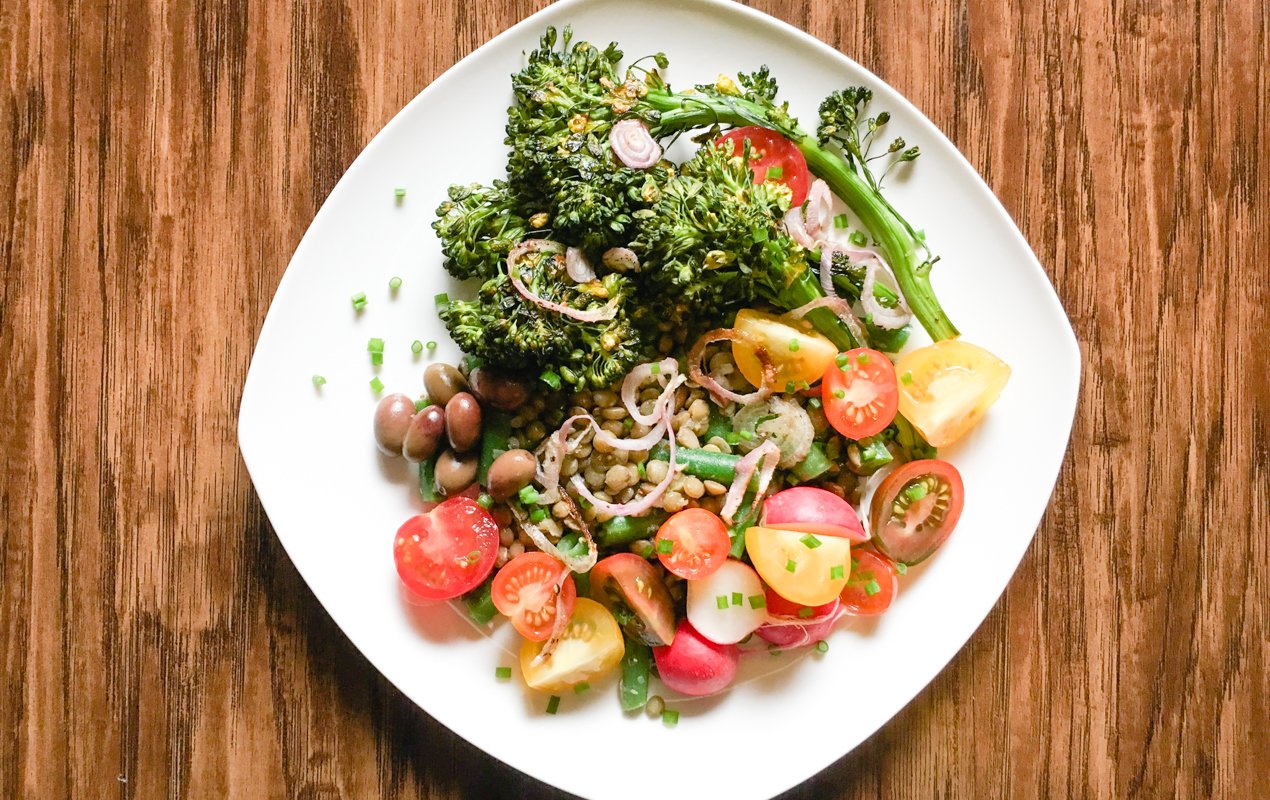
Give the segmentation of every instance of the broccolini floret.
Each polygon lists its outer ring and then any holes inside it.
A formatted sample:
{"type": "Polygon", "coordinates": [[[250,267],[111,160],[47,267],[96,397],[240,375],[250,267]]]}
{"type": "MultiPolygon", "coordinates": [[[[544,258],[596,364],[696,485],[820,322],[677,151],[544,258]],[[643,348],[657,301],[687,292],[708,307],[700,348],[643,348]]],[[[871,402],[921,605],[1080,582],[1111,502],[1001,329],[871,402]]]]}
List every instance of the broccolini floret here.
{"type": "Polygon", "coordinates": [[[457,279],[490,278],[496,273],[511,250],[528,233],[529,225],[517,210],[518,202],[506,182],[499,180],[488,186],[477,184],[451,186],[448,191],[449,198],[437,208],[437,218],[432,224],[440,240],[442,251],[446,258],[444,268],[457,279]]]}

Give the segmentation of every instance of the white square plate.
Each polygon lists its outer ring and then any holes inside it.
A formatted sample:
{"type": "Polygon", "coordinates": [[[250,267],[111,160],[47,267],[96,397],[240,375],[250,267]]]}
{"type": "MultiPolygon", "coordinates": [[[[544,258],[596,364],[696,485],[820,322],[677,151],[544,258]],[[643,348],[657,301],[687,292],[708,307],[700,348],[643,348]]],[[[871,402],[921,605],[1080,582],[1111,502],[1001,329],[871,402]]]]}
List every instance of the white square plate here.
{"type": "Polygon", "coordinates": [[[908,102],[857,63],[784,23],[731,2],[654,0],[635,7],[622,0],[565,0],[501,34],[447,72],[408,104],[365,149],[330,195],[297,249],[264,322],[243,395],[238,434],[243,457],[280,541],[325,608],[367,658],[407,696],[447,727],[495,757],[543,781],[587,798],[644,798],[653,787],[660,796],[768,798],[806,779],[855,747],[912,699],[965,643],[1001,594],[1032,538],[1047,504],[1066,447],[1078,391],[1079,353],[1072,330],[1039,263],[996,198],[950,142],[908,102]],[[564,699],[559,715],[544,716],[545,699],[514,682],[494,682],[494,667],[513,664],[506,629],[488,640],[444,606],[421,609],[402,600],[394,570],[390,544],[396,528],[417,506],[412,470],[378,456],[369,433],[375,399],[367,383],[377,373],[391,391],[422,392],[421,371],[430,356],[413,357],[408,344],[416,339],[441,343],[432,359],[459,357],[432,310],[434,294],[451,290],[429,222],[449,183],[489,180],[502,174],[509,78],[547,25],[569,25],[580,40],[618,41],[629,58],[662,51],[671,58],[671,84],[681,87],[769,64],[794,112],[812,127],[819,98],[836,88],[861,83],[875,90],[874,108],[892,111],[891,129],[924,150],[907,179],[892,181],[887,195],[943,257],[933,274],[938,295],[965,338],[996,353],[1013,367],[1013,378],[985,423],[949,456],[964,476],[968,499],[957,532],[936,556],[905,579],[895,605],[874,624],[837,629],[824,657],[747,658],[749,681],[714,699],[682,703],[678,728],[622,714],[610,684],[564,699]],[[372,335],[387,340],[384,367],[372,372],[365,344],[372,335]],[[369,307],[355,315],[349,298],[363,290],[369,307]],[[396,274],[405,281],[394,297],[386,284],[396,274]],[[745,743],[759,743],[761,757],[745,757],[745,743]],[[869,691],[846,691],[866,674],[869,691]],[[314,373],[329,379],[320,391],[310,383],[314,373]],[[403,202],[393,199],[397,186],[408,189],[403,202]]]}

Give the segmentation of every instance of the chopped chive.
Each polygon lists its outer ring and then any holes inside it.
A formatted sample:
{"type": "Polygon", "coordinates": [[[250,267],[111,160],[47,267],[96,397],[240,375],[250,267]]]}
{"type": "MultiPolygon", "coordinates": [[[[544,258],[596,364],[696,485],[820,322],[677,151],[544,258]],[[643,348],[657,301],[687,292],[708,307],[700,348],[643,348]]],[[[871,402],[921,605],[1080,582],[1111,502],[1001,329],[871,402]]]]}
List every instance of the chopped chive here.
{"type": "Polygon", "coordinates": [[[394,190],[394,194],[395,198],[399,201],[405,198],[406,193],[406,189],[403,187],[396,187],[394,190]]]}
{"type": "Polygon", "coordinates": [[[435,295],[434,300],[436,304],[440,306],[448,305],[449,301],[448,294],[444,293],[439,294],[435,295]]]}
{"type": "Polygon", "coordinates": [[[845,398],[846,394],[844,389],[839,388],[833,391],[833,397],[840,400],[845,398]]]}
{"type": "Polygon", "coordinates": [[[743,594],[740,592],[733,592],[731,596],[731,604],[735,606],[740,606],[743,602],[743,594]]]}
{"type": "Polygon", "coordinates": [[[487,510],[491,508],[493,504],[492,497],[486,493],[480,493],[477,499],[477,503],[483,508],[487,510]]]}
{"type": "Polygon", "coordinates": [[[537,503],[539,499],[539,493],[531,486],[525,486],[519,491],[518,496],[521,502],[526,505],[532,505],[537,503]]]}
{"type": "Polygon", "coordinates": [[[326,384],[326,378],[321,375],[316,374],[312,376],[312,382],[315,387],[320,387],[326,384]]]}
{"type": "Polygon", "coordinates": [[[801,607],[797,613],[797,617],[804,619],[811,617],[814,613],[814,609],[810,607],[801,607]]]}
{"type": "Polygon", "coordinates": [[[384,350],[384,342],[383,338],[373,337],[369,339],[367,347],[368,352],[375,353],[382,353],[384,350]]]}
{"type": "Polygon", "coordinates": [[[381,366],[383,363],[383,352],[372,352],[370,355],[370,359],[373,366],[381,366]]]}
{"type": "Polygon", "coordinates": [[[926,231],[923,229],[919,229],[915,232],[918,239],[924,242],[927,237],[926,231]]]}
{"type": "Polygon", "coordinates": [[[545,713],[553,715],[558,711],[561,699],[559,696],[553,695],[549,698],[545,713]]]}
{"type": "Polygon", "coordinates": [[[424,348],[423,342],[419,340],[415,340],[411,346],[411,351],[416,355],[420,354],[424,348]]]}
{"type": "Polygon", "coordinates": [[[800,348],[799,339],[795,338],[791,339],[788,345],[788,349],[792,352],[797,352],[800,348]]]}
{"type": "Polygon", "coordinates": [[[418,399],[414,401],[415,410],[417,411],[421,410],[431,404],[430,399],[425,396],[418,399]]]}
{"type": "Polygon", "coordinates": [[[628,431],[632,429],[634,425],[634,420],[629,417],[625,417],[622,421],[622,426],[625,431],[628,431]]]}
{"type": "Polygon", "coordinates": [[[796,571],[796,562],[792,559],[787,561],[785,567],[786,571],[793,573],[796,571]]]}
{"type": "Polygon", "coordinates": [[[844,229],[850,227],[850,220],[846,214],[839,214],[834,217],[834,227],[838,229],[844,229]]]}
{"type": "Polygon", "coordinates": [[[731,446],[739,444],[741,440],[741,436],[735,432],[726,432],[723,437],[724,441],[731,446]]]}
{"type": "Polygon", "coordinates": [[[558,374],[550,370],[546,370],[540,375],[540,379],[549,386],[552,390],[559,390],[561,386],[561,380],[558,374]]]}
{"type": "Polygon", "coordinates": [[[389,287],[391,291],[395,291],[399,289],[402,284],[402,279],[397,276],[393,276],[389,282],[389,287]]]}
{"type": "Polygon", "coordinates": [[[820,539],[809,533],[801,537],[800,540],[803,545],[809,549],[814,549],[819,547],[822,543],[820,539]]]}
{"type": "Polygon", "coordinates": [[[717,595],[716,598],[716,605],[718,609],[723,610],[728,608],[729,604],[729,600],[727,595],[717,595]]]}
{"type": "Polygon", "coordinates": [[[908,569],[907,565],[901,562],[896,562],[895,566],[897,574],[901,575],[905,575],[908,569]]]}
{"type": "Polygon", "coordinates": [[[823,654],[828,652],[829,647],[826,641],[822,640],[817,642],[815,646],[817,652],[823,654]]]}
{"type": "Polygon", "coordinates": [[[657,541],[657,552],[660,554],[671,554],[674,548],[674,543],[671,539],[663,538],[657,541]]]}
{"type": "Polygon", "coordinates": [[[789,394],[793,394],[797,391],[797,387],[794,381],[786,381],[785,392],[789,394]]]}
{"type": "Polygon", "coordinates": [[[761,594],[756,595],[752,595],[747,598],[749,604],[752,609],[761,609],[766,607],[766,602],[765,595],[761,594]]]}
{"type": "Polygon", "coordinates": [[[870,356],[866,353],[859,353],[856,357],[857,363],[862,365],[870,363],[870,356]]]}
{"type": "Polygon", "coordinates": [[[573,688],[575,694],[582,694],[587,691],[591,688],[589,684],[585,680],[575,685],[573,688]]]}
{"type": "Polygon", "coordinates": [[[378,395],[383,390],[384,384],[377,375],[370,380],[369,384],[375,394],[378,395]]]}
{"type": "Polygon", "coordinates": [[[783,167],[779,166],[775,166],[773,167],[768,167],[765,172],[765,178],[768,180],[775,180],[783,178],[783,167]]]}
{"type": "Polygon", "coordinates": [[[845,573],[844,569],[844,565],[833,565],[830,570],[830,580],[839,580],[843,579],[845,573]]]}
{"type": "Polygon", "coordinates": [[[927,495],[927,489],[924,483],[917,482],[906,487],[904,494],[912,501],[918,501],[927,495]]]}
{"type": "Polygon", "coordinates": [[[776,645],[769,645],[768,648],[769,654],[773,656],[780,656],[782,652],[776,645]]]}
{"type": "Polygon", "coordinates": [[[813,397],[808,399],[806,406],[809,410],[816,410],[822,408],[822,402],[820,398],[813,397]]]}
{"type": "Polygon", "coordinates": [[[738,435],[739,435],[740,439],[748,441],[752,439],[754,435],[751,431],[745,430],[741,430],[738,435]]]}
{"type": "Polygon", "coordinates": [[[475,563],[479,561],[481,557],[480,551],[474,549],[467,554],[466,559],[469,563],[475,563]]]}
{"type": "Polygon", "coordinates": [[[512,669],[509,667],[501,666],[496,668],[495,673],[496,680],[507,680],[511,678],[512,674],[512,669]]]}
{"type": "Polygon", "coordinates": [[[650,365],[650,373],[653,375],[658,375],[661,371],[661,364],[656,362],[650,365]]]}
{"type": "Polygon", "coordinates": [[[644,462],[637,462],[637,472],[641,480],[646,479],[646,468],[644,462]]]}
{"type": "Polygon", "coordinates": [[[351,302],[354,310],[361,311],[366,306],[368,301],[364,292],[355,293],[351,298],[351,302]]]}
{"type": "Polygon", "coordinates": [[[429,340],[425,344],[426,350],[432,351],[436,350],[438,345],[436,341],[429,340]]]}
{"type": "Polygon", "coordinates": [[[678,710],[664,709],[661,715],[662,720],[665,725],[669,727],[675,727],[678,723],[680,714],[678,710]]]}
{"type": "Polygon", "coordinates": [[[841,353],[834,359],[837,366],[841,368],[845,367],[849,361],[849,356],[845,353],[841,353]]]}
{"type": "Polygon", "coordinates": [[[531,521],[535,523],[541,523],[547,518],[547,510],[541,506],[536,508],[531,512],[530,517],[531,521]]]}
{"type": "Polygon", "coordinates": [[[911,384],[913,380],[913,376],[911,371],[905,371],[900,377],[901,382],[907,385],[911,384]]]}
{"type": "Polygon", "coordinates": [[[867,243],[867,238],[863,232],[859,231],[853,231],[848,237],[850,242],[857,247],[864,247],[867,243]]]}
{"type": "Polygon", "coordinates": [[[871,596],[875,595],[881,591],[879,583],[875,580],[871,580],[865,584],[864,589],[867,596],[871,596]]]}

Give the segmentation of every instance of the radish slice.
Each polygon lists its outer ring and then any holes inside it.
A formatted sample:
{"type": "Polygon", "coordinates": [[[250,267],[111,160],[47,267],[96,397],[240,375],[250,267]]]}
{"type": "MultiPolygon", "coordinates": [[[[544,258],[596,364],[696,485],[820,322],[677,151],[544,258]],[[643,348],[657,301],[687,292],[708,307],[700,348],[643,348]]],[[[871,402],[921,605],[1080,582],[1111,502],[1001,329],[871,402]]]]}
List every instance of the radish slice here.
{"type": "Polygon", "coordinates": [[[735,644],[766,622],[768,613],[761,602],[756,609],[751,598],[764,598],[764,588],[759,576],[752,568],[740,561],[728,559],[714,572],[705,578],[688,581],[687,596],[687,618],[703,637],[718,644],[735,644]]]}
{"type": "Polygon", "coordinates": [[[652,136],[647,126],[642,120],[632,118],[619,121],[612,126],[609,137],[610,144],[615,155],[625,166],[635,169],[643,169],[654,166],[662,159],[662,148],[652,136]]]}
{"type": "Polygon", "coordinates": [[[506,260],[507,274],[514,287],[524,298],[541,307],[583,322],[599,322],[611,320],[616,316],[617,310],[615,302],[611,302],[598,309],[583,311],[545,299],[533,293],[520,279],[517,267],[520,258],[529,253],[544,252],[557,256],[565,249],[560,243],[543,239],[531,239],[522,241],[512,248],[506,260]]]}

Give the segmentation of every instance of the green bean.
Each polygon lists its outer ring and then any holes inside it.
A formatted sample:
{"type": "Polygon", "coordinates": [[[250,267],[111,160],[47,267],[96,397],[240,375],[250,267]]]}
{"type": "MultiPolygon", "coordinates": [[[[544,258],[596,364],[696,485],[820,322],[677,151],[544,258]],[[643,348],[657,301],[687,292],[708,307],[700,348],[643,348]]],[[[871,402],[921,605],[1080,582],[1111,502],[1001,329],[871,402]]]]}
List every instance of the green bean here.
{"type": "Polygon", "coordinates": [[[619,698],[624,711],[640,711],[645,705],[647,699],[652,657],[650,648],[644,643],[627,638],[625,642],[625,653],[622,659],[619,687],[619,698]]]}
{"type": "Polygon", "coordinates": [[[471,619],[479,625],[487,625],[498,613],[492,600],[492,577],[479,586],[465,594],[462,598],[471,619]]]}
{"type": "MultiPolygon", "coordinates": [[[[730,485],[736,476],[736,468],[741,456],[701,449],[681,448],[676,449],[676,463],[681,466],[686,474],[693,475],[704,480],[712,480],[725,485],[730,485]]],[[[649,460],[669,461],[669,450],[663,445],[659,445],[650,452],[649,460]]],[[[750,481],[750,488],[757,488],[757,471],[750,481]]]]}
{"type": "Polygon", "coordinates": [[[438,492],[435,477],[436,454],[419,463],[419,480],[418,485],[421,498],[425,502],[435,503],[444,500],[443,496],[438,492]]]}
{"type": "Polygon", "coordinates": [[[509,441],[511,430],[511,415],[504,411],[492,409],[487,413],[484,423],[481,441],[481,451],[478,466],[478,482],[483,486],[487,484],[489,468],[497,457],[509,449],[509,441]]]}
{"type": "Polygon", "coordinates": [[[809,481],[827,472],[833,465],[827,456],[822,444],[818,442],[813,442],[807,455],[802,462],[794,467],[793,472],[801,481],[809,481]]]}
{"type": "Polygon", "coordinates": [[[651,512],[639,517],[621,516],[611,518],[600,525],[597,534],[597,543],[602,547],[612,547],[629,544],[634,541],[654,536],[666,516],[656,512],[651,512]]]}
{"type": "Polygon", "coordinates": [[[734,518],[733,524],[729,530],[731,538],[731,545],[729,554],[732,558],[741,559],[745,551],[746,531],[757,522],[760,504],[754,504],[754,495],[747,493],[743,498],[740,509],[734,518]]]}

